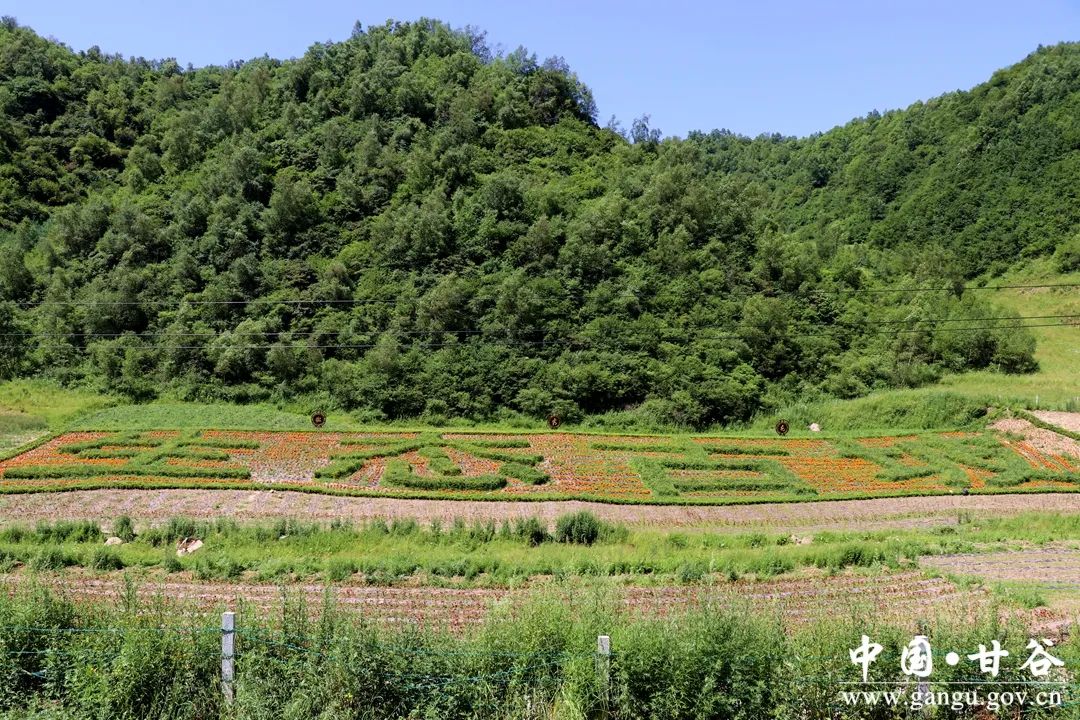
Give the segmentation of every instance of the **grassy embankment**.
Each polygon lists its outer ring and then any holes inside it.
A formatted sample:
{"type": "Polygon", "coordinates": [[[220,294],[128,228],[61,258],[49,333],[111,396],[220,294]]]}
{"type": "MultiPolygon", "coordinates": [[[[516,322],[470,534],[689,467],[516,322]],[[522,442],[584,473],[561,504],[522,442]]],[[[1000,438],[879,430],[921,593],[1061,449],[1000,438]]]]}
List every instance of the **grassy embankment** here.
{"type": "Polygon", "coordinates": [[[125,518],[109,531],[129,540],[120,546],[104,547],[102,529],[90,522],[63,522],[29,527],[10,525],[0,531],[0,566],[9,570],[24,564],[30,570],[59,570],[72,566],[107,572],[128,568],[156,575],[187,571],[202,579],[251,579],[262,581],[322,579],[339,583],[353,578],[378,585],[405,582],[438,585],[512,587],[533,578],[614,577],[633,584],[685,584],[723,582],[743,577],[770,577],[809,568],[832,572],[848,568],[893,569],[912,566],[919,556],[948,553],[993,551],[1065,543],[1080,547],[1080,517],[1061,515],[1030,514],[1007,518],[974,519],[961,514],[957,524],[928,529],[817,533],[804,538],[766,532],[741,533],[631,528],[578,518],[576,526],[566,517],[552,529],[533,517],[507,523],[458,521],[421,527],[413,520],[375,521],[359,525],[302,523],[285,519],[269,524],[239,524],[230,520],[200,522],[179,518],[135,534],[125,518]],[[184,536],[203,539],[205,547],[190,557],[177,558],[174,544],[184,536]]]}

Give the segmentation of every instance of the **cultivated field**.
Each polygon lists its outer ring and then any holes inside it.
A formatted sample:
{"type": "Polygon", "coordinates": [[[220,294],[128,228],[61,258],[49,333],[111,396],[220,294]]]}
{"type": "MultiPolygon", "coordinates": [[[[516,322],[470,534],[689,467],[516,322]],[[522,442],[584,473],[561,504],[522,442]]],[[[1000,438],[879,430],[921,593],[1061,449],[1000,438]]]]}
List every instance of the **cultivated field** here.
{"type": "MultiPolygon", "coordinates": [[[[926,577],[919,572],[903,571],[880,574],[820,575],[702,584],[649,586],[595,584],[591,590],[611,595],[625,614],[648,617],[676,616],[703,607],[751,605],[762,615],[773,615],[789,626],[803,625],[841,612],[846,616],[873,615],[878,620],[908,626],[929,618],[958,619],[988,612],[993,600],[985,590],[959,588],[945,579],[926,577]]],[[[162,581],[150,581],[137,585],[138,598],[148,604],[164,598],[183,607],[207,610],[241,606],[270,615],[286,600],[303,605],[317,613],[330,595],[336,607],[382,623],[429,626],[460,631],[483,622],[493,608],[503,607],[512,613],[529,594],[549,592],[571,606],[590,595],[566,586],[534,584],[529,588],[386,587],[352,583],[300,583],[283,587],[279,584],[247,582],[201,582],[191,577],[162,581]]],[[[70,574],[58,585],[73,600],[111,603],[120,602],[129,591],[123,582],[91,573],[70,574]]],[[[1062,614],[1044,609],[1015,615],[1047,632],[1061,624],[1062,614]]],[[[19,576],[5,576],[0,582],[19,582],[19,576]]]]}

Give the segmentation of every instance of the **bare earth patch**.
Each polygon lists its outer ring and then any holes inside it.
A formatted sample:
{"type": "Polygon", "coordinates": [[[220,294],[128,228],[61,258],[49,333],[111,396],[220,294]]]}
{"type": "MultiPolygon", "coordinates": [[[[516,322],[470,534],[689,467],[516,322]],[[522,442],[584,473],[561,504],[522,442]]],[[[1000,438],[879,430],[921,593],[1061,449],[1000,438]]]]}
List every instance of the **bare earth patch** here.
{"type": "Polygon", "coordinates": [[[933,568],[953,574],[974,576],[989,580],[1031,582],[1057,589],[1080,590],[1080,551],[1076,550],[1051,547],[982,554],[955,554],[920,558],[920,566],[933,568]]]}
{"type": "Polygon", "coordinates": [[[960,511],[979,516],[1000,516],[1031,512],[1080,513],[1080,494],[1066,493],[916,497],[731,506],[618,505],[577,501],[547,501],[539,502],[450,500],[444,501],[385,498],[332,496],[288,491],[166,489],[126,490],[104,489],[0,496],[0,518],[4,522],[35,522],[39,520],[90,519],[107,523],[124,514],[141,524],[155,524],[177,516],[207,519],[228,517],[244,521],[284,517],[327,522],[336,518],[358,521],[377,518],[412,517],[419,521],[495,519],[499,520],[536,517],[552,522],[560,515],[587,509],[603,519],[638,525],[704,527],[716,530],[766,529],[777,532],[835,529],[927,527],[954,524],[960,511]]]}
{"type": "Polygon", "coordinates": [[[1057,547],[1045,547],[1021,550],[976,554],[957,554],[923,557],[918,561],[921,567],[934,569],[956,576],[970,576],[986,581],[1003,581],[1035,586],[1044,593],[1049,607],[1041,609],[1047,613],[1046,627],[1064,629],[1075,623],[1080,613],[1080,550],[1057,547]]]}
{"type": "Polygon", "coordinates": [[[1080,413],[1070,412],[1041,411],[1031,413],[1045,422],[1049,423],[1073,432],[1080,432],[1080,413]]]}
{"type": "MultiPolygon", "coordinates": [[[[919,572],[908,571],[872,576],[846,575],[781,578],[762,581],[744,580],[701,586],[610,586],[615,601],[628,613],[657,617],[707,605],[750,605],[756,610],[775,613],[789,624],[799,624],[827,617],[836,618],[874,617],[906,624],[935,615],[961,619],[986,610],[991,606],[986,592],[961,589],[944,579],[923,577],[919,572]]],[[[333,585],[331,597],[340,607],[386,623],[415,623],[460,629],[481,622],[495,607],[504,606],[511,612],[530,590],[514,589],[410,587],[375,587],[352,583],[333,585]]],[[[238,606],[239,602],[268,613],[279,607],[286,594],[292,601],[301,598],[316,613],[326,598],[327,586],[320,583],[281,585],[246,582],[199,582],[187,575],[144,581],[136,590],[142,599],[189,605],[206,611],[238,606]]],[[[106,577],[82,571],[49,576],[48,581],[76,601],[116,603],[125,593],[125,583],[116,576],[106,577]]],[[[595,593],[563,587],[555,590],[568,604],[595,601],[595,593]]],[[[5,577],[12,589],[26,576],[16,574],[5,577]]]]}
{"type": "MultiPolygon", "coordinates": [[[[1030,445],[1040,452],[1052,456],[1070,456],[1080,458],[1080,442],[1068,437],[1036,426],[1025,420],[1018,418],[1010,418],[997,421],[991,427],[997,431],[1015,433],[1023,436],[1030,445]]],[[[1043,413],[1038,416],[1048,422],[1054,422],[1047,418],[1042,418],[1043,413]]],[[[1073,415],[1069,413],[1054,413],[1058,415],[1073,415]]]]}

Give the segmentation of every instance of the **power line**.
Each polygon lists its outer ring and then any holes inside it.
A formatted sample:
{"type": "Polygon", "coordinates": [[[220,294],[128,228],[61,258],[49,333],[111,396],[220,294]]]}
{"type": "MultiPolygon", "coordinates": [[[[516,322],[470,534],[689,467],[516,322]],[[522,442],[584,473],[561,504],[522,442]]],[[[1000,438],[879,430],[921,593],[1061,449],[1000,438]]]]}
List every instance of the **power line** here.
{"type": "MultiPolygon", "coordinates": [[[[1022,325],[1009,325],[1001,324],[997,325],[951,328],[932,328],[894,329],[874,331],[873,330],[865,331],[862,335],[891,335],[901,333],[910,334],[927,332],[932,333],[967,332],[990,330],[1055,327],[1072,328],[1080,328],[1080,323],[1060,322],[1062,323],[1042,323],[1022,325]]],[[[790,338],[834,337],[833,333],[797,333],[784,336],[790,338]]],[[[744,339],[742,335],[732,334],[718,335],[701,336],[705,339],[713,340],[744,339]]],[[[1080,314],[1074,315],[1060,316],[1080,319],[1080,314]]],[[[1036,319],[1035,315],[1030,319],[1036,319]]]]}
{"type": "MultiPolygon", "coordinates": [[[[0,333],[0,337],[19,337],[28,338],[51,337],[93,338],[115,338],[132,336],[137,338],[160,337],[218,337],[226,334],[239,337],[290,336],[297,338],[323,336],[359,335],[381,333],[410,336],[447,333],[468,335],[491,333],[492,331],[478,328],[459,329],[398,330],[388,328],[383,330],[267,331],[238,332],[230,330],[207,332],[180,332],[166,331],[137,333],[132,331],[120,332],[81,332],[59,333],[37,332],[17,332],[0,333]]],[[[872,321],[864,324],[856,323],[832,322],[832,326],[852,328],[862,328],[869,325],[920,324],[940,324],[960,322],[1007,321],[1055,319],[1080,317],[1080,313],[1057,315],[1017,316],[997,316],[965,318],[921,318],[872,321]]],[[[665,326],[660,331],[695,331],[707,329],[727,329],[731,323],[723,325],[696,325],[691,327],[665,326]]],[[[515,332],[522,333],[553,332],[552,328],[518,328],[515,332]]]]}
{"type": "MultiPolygon", "coordinates": [[[[348,344],[329,344],[307,345],[276,343],[216,346],[210,345],[142,345],[129,348],[136,350],[268,350],[277,348],[298,350],[319,349],[372,349],[378,347],[378,343],[348,344]]],[[[866,331],[862,335],[893,335],[897,334],[967,332],[1010,329],[1024,329],[1054,327],[1080,329],[1080,323],[1038,323],[1022,325],[996,325],[929,329],[923,328],[892,330],[866,331]]],[[[545,340],[518,340],[507,338],[490,338],[489,343],[513,346],[543,346],[582,343],[580,337],[545,340]]],[[[834,333],[797,333],[784,336],[788,338],[834,338],[834,333]]],[[[68,344],[38,345],[35,349],[75,350],[84,349],[68,344]]],[[[700,336],[706,340],[744,340],[742,334],[700,336]]],[[[461,347],[462,343],[454,342],[422,343],[423,348],[461,347]]],[[[8,350],[18,349],[19,346],[5,345],[0,348],[8,350]]],[[[1080,318],[1079,314],[1064,317],[1080,318]]]]}
{"type": "MultiPolygon", "coordinates": [[[[259,298],[247,300],[209,300],[191,299],[126,301],[104,300],[89,300],[17,302],[16,307],[31,308],[56,306],[65,307],[130,306],[139,307],[153,305],[231,306],[244,305],[289,305],[304,306],[335,305],[398,304],[401,299],[350,299],[259,298]]],[[[879,288],[826,289],[822,288],[803,291],[783,291],[772,289],[747,290],[728,292],[720,295],[737,295],[745,297],[757,295],[766,296],[770,293],[798,296],[941,292],[974,291],[994,291],[1012,289],[1047,289],[1080,287],[1079,283],[993,285],[985,286],[930,286],[879,288]]]]}
{"type": "Polygon", "coordinates": [[[821,292],[833,294],[849,294],[864,293],[871,294],[895,292],[945,292],[968,291],[991,291],[1011,289],[1036,289],[1059,288],[1071,288],[1080,287],[1080,282],[1076,283],[1038,284],[1024,285],[1020,284],[976,286],[930,287],[900,288],[835,290],[811,290],[810,293],[821,292]]]}

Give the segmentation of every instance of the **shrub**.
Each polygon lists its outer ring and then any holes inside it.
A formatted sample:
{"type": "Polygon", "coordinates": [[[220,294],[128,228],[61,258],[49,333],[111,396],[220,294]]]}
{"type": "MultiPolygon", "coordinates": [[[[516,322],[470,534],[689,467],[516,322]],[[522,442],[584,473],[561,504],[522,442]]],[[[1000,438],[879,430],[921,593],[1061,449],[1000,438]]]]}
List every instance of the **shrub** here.
{"type": "Polygon", "coordinates": [[[43,522],[38,524],[35,529],[35,533],[40,541],[57,543],[70,542],[95,542],[102,541],[104,537],[100,527],[93,521],[58,521],[52,524],[43,522]]]}
{"type": "Polygon", "coordinates": [[[232,579],[240,576],[245,568],[241,563],[229,557],[216,557],[202,556],[196,561],[194,569],[196,575],[200,580],[221,579],[232,579]]]}
{"type": "Polygon", "coordinates": [[[115,519],[112,530],[114,536],[118,537],[125,542],[130,542],[134,540],[135,536],[134,528],[132,519],[128,516],[124,515],[115,519]]]}
{"type": "Polygon", "coordinates": [[[555,538],[557,542],[590,545],[594,543],[600,535],[602,523],[596,516],[586,510],[580,512],[564,515],[558,518],[556,525],[555,538]]]}
{"type": "Polygon", "coordinates": [[[124,563],[116,552],[109,548],[104,547],[100,547],[94,550],[89,562],[89,567],[94,570],[99,571],[109,571],[124,569],[124,563]]]}
{"type": "Polygon", "coordinates": [[[517,520],[514,527],[514,535],[531,546],[537,546],[550,539],[547,527],[537,517],[530,517],[517,520]]]}
{"type": "Polygon", "coordinates": [[[699,582],[703,579],[708,572],[708,568],[706,564],[697,560],[696,562],[685,563],[679,566],[676,573],[678,581],[683,584],[691,584],[699,582]]]}
{"type": "Polygon", "coordinates": [[[68,555],[58,547],[45,547],[31,560],[30,567],[34,570],[41,571],[63,569],[69,566],[77,564],[75,560],[68,555]]]}
{"type": "Polygon", "coordinates": [[[400,536],[408,536],[416,534],[419,530],[419,526],[416,520],[412,518],[393,518],[390,524],[390,534],[400,536]]]}
{"type": "Polygon", "coordinates": [[[411,472],[408,463],[398,460],[392,460],[387,463],[382,480],[386,484],[421,490],[475,490],[488,491],[500,489],[506,486],[507,482],[505,478],[496,476],[445,476],[423,477],[415,475],[411,472]]]}
{"type": "Polygon", "coordinates": [[[356,564],[350,560],[336,558],[328,561],[325,572],[326,578],[329,582],[341,582],[352,576],[357,570],[356,564]]]}
{"type": "Polygon", "coordinates": [[[1055,251],[1054,256],[1058,270],[1063,273],[1069,273],[1075,271],[1080,270],[1080,234],[1077,234],[1060,244],[1055,251]]]}
{"type": "Polygon", "coordinates": [[[142,539],[152,546],[159,547],[170,544],[187,537],[194,537],[205,540],[206,530],[205,524],[196,522],[190,518],[174,517],[164,526],[146,529],[141,535],[142,539]]]}

